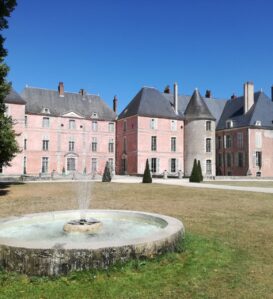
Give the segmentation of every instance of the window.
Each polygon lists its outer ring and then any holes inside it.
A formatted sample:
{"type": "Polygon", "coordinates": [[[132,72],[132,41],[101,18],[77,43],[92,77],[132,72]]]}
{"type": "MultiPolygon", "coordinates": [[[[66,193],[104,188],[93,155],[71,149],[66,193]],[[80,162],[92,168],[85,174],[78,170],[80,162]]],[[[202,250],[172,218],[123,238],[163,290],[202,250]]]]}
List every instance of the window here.
{"type": "Polygon", "coordinates": [[[76,125],[75,120],[69,120],[69,129],[75,129],[76,127],[76,125]]]}
{"type": "Polygon", "coordinates": [[[220,154],[218,154],[218,166],[221,167],[222,165],[222,155],[220,154]]]}
{"type": "Polygon", "coordinates": [[[127,129],[127,122],[128,121],[124,120],[123,125],[123,131],[125,132],[127,129]]]}
{"type": "Polygon", "coordinates": [[[110,139],[108,145],[108,149],[109,153],[113,153],[114,151],[114,140],[112,139],[110,139]]]}
{"type": "Polygon", "coordinates": [[[49,114],[50,114],[50,112],[49,108],[43,108],[42,113],[49,114]]]}
{"type": "Polygon", "coordinates": [[[232,146],[232,136],[231,135],[227,135],[226,138],[226,148],[231,148],[232,146]]]}
{"type": "Polygon", "coordinates": [[[171,167],[170,171],[173,173],[177,172],[176,171],[176,159],[172,158],[171,161],[171,165],[170,169],[171,167]]]}
{"type": "Polygon", "coordinates": [[[172,152],[176,152],[176,137],[171,137],[171,150],[172,152]]]}
{"type": "Polygon", "coordinates": [[[126,137],[124,137],[123,142],[123,152],[126,153],[127,151],[127,141],[126,137]]]}
{"type": "Polygon", "coordinates": [[[206,173],[207,175],[211,175],[212,173],[212,164],[211,160],[206,160],[206,173]]]}
{"type": "Polygon", "coordinates": [[[27,150],[27,139],[24,139],[24,150],[27,150]]]}
{"type": "Polygon", "coordinates": [[[255,144],[256,148],[262,148],[262,136],[261,132],[256,132],[255,135],[255,144]]]}
{"type": "Polygon", "coordinates": [[[75,150],[75,142],[73,141],[69,141],[69,151],[72,152],[75,150]]]}
{"type": "Polygon", "coordinates": [[[122,159],[122,173],[126,173],[127,171],[127,160],[126,159],[122,159]]]}
{"type": "Polygon", "coordinates": [[[233,121],[232,120],[228,120],[227,122],[226,120],[226,128],[232,128],[233,126],[233,121]]]}
{"type": "Polygon", "coordinates": [[[206,138],[206,152],[209,153],[211,152],[211,138],[206,138]]]}
{"type": "Polygon", "coordinates": [[[238,167],[243,167],[244,165],[243,153],[241,152],[239,152],[238,155],[238,167]]]}
{"type": "Polygon", "coordinates": [[[151,119],[150,122],[150,128],[152,129],[156,129],[157,127],[157,120],[155,119],[151,119]]]}
{"type": "Polygon", "coordinates": [[[156,136],[152,136],[151,139],[151,149],[152,151],[156,151],[157,149],[157,137],[156,136]]]}
{"type": "Polygon", "coordinates": [[[2,175],[3,172],[3,168],[1,163],[0,165],[0,172],[2,175]]]}
{"type": "Polygon", "coordinates": [[[171,120],[171,131],[176,131],[177,129],[177,121],[175,120],[171,120]]]}
{"type": "Polygon", "coordinates": [[[114,123],[110,122],[112,123],[108,123],[108,131],[110,132],[114,132],[114,123]]]}
{"type": "Polygon", "coordinates": [[[97,158],[92,158],[91,170],[92,172],[96,172],[97,170],[97,158]]]}
{"type": "Polygon", "coordinates": [[[94,137],[92,139],[92,152],[97,152],[97,139],[98,138],[94,137]]]}
{"type": "Polygon", "coordinates": [[[26,128],[28,124],[28,118],[25,114],[24,120],[24,124],[26,128]]]}
{"type": "Polygon", "coordinates": [[[98,116],[97,112],[92,112],[91,117],[94,118],[98,118],[98,116]]]}
{"type": "Polygon", "coordinates": [[[206,131],[211,131],[211,121],[206,121],[206,131]]]}
{"type": "Polygon", "coordinates": [[[156,158],[152,158],[151,161],[151,171],[152,173],[156,173],[157,171],[157,159],[156,158]]]}
{"type": "Polygon", "coordinates": [[[23,174],[26,174],[27,173],[26,169],[27,167],[26,162],[27,164],[27,159],[24,155],[23,162],[23,174]]]}
{"type": "Polygon", "coordinates": [[[221,144],[222,140],[221,136],[218,136],[217,139],[217,148],[220,149],[221,149],[221,144]]]}
{"type": "Polygon", "coordinates": [[[110,169],[112,172],[114,169],[114,162],[113,158],[109,158],[108,160],[110,169]]]}
{"type": "Polygon", "coordinates": [[[42,142],[42,150],[44,151],[48,151],[49,147],[49,140],[44,139],[42,142]]]}
{"type": "Polygon", "coordinates": [[[48,173],[48,166],[49,158],[47,157],[42,157],[42,173],[48,173]]]}
{"type": "Polygon", "coordinates": [[[92,131],[98,131],[98,125],[97,121],[92,121],[92,131]]]}
{"type": "Polygon", "coordinates": [[[227,167],[231,167],[231,162],[232,164],[231,160],[232,161],[231,157],[231,153],[227,153],[227,157],[226,155],[227,159],[227,167]]]}
{"type": "Polygon", "coordinates": [[[241,132],[237,132],[237,147],[241,149],[243,148],[243,133],[241,132]]]}
{"type": "Polygon", "coordinates": [[[261,168],[262,166],[262,153],[259,151],[258,150],[255,154],[256,158],[256,167],[257,167],[261,168]]]}
{"type": "Polygon", "coordinates": [[[255,123],[255,126],[261,126],[261,121],[257,120],[255,123]]]}
{"type": "Polygon", "coordinates": [[[43,117],[43,120],[42,125],[44,128],[48,128],[49,126],[49,118],[47,117],[43,117]]]}
{"type": "Polygon", "coordinates": [[[75,171],[76,169],[76,163],[75,158],[67,158],[67,171],[75,171]]]}

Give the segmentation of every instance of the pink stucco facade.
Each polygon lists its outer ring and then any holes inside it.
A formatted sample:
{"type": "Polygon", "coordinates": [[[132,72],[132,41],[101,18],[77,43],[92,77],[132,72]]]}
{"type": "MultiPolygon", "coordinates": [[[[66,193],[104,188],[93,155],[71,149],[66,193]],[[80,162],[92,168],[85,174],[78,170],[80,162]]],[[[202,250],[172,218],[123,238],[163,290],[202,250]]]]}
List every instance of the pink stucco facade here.
{"type": "Polygon", "coordinates": [[[170,175],[177,175],[179,170],[183,172],[184,167],[183,163],[184,145],[184,140],[183,121],[179,120],[174,120],[162,118],[156,118],[139,116],[135,115],[135,116],[125,118],[117,121],[117,172],[121,174],[123,173],[132,174],[144,174],[146,159],[149,160],[151,170],[155,174],[162,175],[165,170],[170,175]]]}

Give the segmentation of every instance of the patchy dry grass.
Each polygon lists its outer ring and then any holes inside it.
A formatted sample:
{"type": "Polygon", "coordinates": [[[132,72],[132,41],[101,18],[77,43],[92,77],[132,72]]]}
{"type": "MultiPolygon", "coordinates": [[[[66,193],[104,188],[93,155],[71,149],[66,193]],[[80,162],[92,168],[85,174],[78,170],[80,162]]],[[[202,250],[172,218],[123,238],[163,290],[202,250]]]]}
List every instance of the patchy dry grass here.
{"type": "Polygon", "coordinates": [[[251,187],[256,187],[269,188],[273,188],[273,180],[271,181],[209,181],[203,182],[207,184],[223,185],[234,186],[251,187]]]}
{"type": "MultiPolygon", "coordinates": [[[[20,298],[171,298],[272,298],[273,290],[273,196],[269,194],[241,192],[235,191],[191,188],[153,184],[134,184],[92,183],[91,207],[107,209],[126,209],[160,213],[176,217],[182,220],[185,226],[187,235],[185,252],[169,255],[140,265],[131,263],[124,267],[114,268],[107,272],[103,271],[72,274],[66,278],[54,279],[29,279],[24,276],[1,273],[0,278],[1,287],[0,298],[13,298],[19,294],[20,298]]],[[[70,182],[53,184],[39,183],[5,186],[0,193],[0,217],[53,210],[73,209],[77,208],[77,197],[85,193],[85,183],[70,182]]]]}

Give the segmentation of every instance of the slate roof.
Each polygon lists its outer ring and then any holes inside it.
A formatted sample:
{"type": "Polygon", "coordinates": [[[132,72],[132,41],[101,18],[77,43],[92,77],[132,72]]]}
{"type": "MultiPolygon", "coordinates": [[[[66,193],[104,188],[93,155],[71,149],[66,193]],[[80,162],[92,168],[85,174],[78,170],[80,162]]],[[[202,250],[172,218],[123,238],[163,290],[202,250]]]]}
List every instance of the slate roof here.
{"type": "Polygon", "coordinates": [[[254,103],[248,112],[244,114],[244,98],[243,96],[227,101],[223,112],[216,129],[219,130],[226,128],[226,121],[231,120],[233,121],[233,127],[255,126],[256,121],[261,121],[261,127],[268,128],[273,128],[273,103],[269,97],[262,92],[254,92],[254,103]]]}
{"type": "Polygon", "coordinates": [[[198,90],[196,89],[193,94],[187,106],[185,112],[184,110],[184,115],[186,119],[197,119],[195,120],[201,119],[216,120],[214,116],[211,113],[208,107],[205,102],[202,98],[198,90]]]}
{"type": "Polygon", "coordinates": [[[26,103],[26,102],[12,87],[8,95],[5,97],[4,102],[7,103],[14,104],[25,105],[26,103]]]}
{"type": "MultiPolygon", "coordinates": [[[[156,88],[144,87],[138,93],[120,114],[119,119],[135,115],[155,117],[163,118],[176,119],[184,119],[184,113],[189,102],[192,97],[185,95],[180,95],[178,98],[178,114],[175,114],[173,103],[174,101],[173,94],[163,93],[159,92],[156,88]]],[[[225,106],[226,100],[219,100],[207,98],[203,98],[213,117],[218,121],[225,106]]]]}
{"type": "Polygon", "coordinates": [[[116,114],[99,96],[95,95],[86,94],[82,95],[78,93],[65,92],[63,97],[59,96],[58,91],[28,87],[23,90],[22,95],[26,102],[26,113],[35,114],[43,114],[42,112],[44,108],[48,108],[51,116],[61,116],[69,112],[73,112],[85,118],[90,118],[93,112],[97,113],[97,119],[110,121],[116,119],[116,114]]]}

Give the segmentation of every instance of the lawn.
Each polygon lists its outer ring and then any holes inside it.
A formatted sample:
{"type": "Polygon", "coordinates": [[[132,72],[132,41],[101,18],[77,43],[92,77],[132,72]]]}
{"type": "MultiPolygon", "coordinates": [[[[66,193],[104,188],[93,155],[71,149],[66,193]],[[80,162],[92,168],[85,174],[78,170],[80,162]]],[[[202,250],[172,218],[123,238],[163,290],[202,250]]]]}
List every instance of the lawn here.
{"type": "Polygon", "coordinates": [[[273,181],[207,181],[203,183],[211,184],[222,185],[234,186],[249,187],[258,187],[269,188],[273,188],[273,181]]]}
{"type": "MultiPolygon", "coordinates": [[[[65,277],[57,278],[41,278],[0,271],[0,298],[139,298],[272,298],[273,290],[273,199],[271,194],[253,193],[224,190],[200,189],[154,184],[136,184],[92,183],[90,207],[94,208],[139,210],[160,213],[176,217],[182,220],[186,229],[186,238],[184,244],[184,251],[167,255],[147,261],[133,261],[124,265],[118,265],[106,271],[91,271],[79,273],[72,273],[65,277]]],[[[77,199],[84,190],[82,183],[63,183],[47,184],[36,183],[19,185],[2,185],[0,192],[0,217],[36,212],[77,208],[77,199]]]]}

